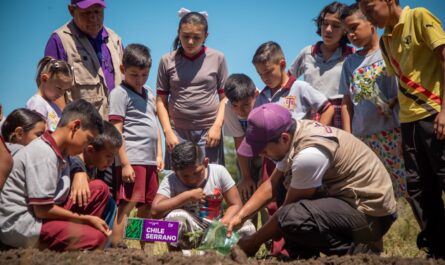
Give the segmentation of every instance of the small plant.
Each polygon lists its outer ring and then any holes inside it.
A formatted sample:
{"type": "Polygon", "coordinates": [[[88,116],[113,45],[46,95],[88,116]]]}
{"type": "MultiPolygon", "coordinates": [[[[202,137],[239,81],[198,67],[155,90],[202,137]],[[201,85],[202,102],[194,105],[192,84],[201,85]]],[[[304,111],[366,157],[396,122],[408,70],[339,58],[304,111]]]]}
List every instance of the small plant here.
{"type": "Polygon", "coordinates": [[[194,231],[186,233],[185,235],[188,239],[188,240],[193,246],[193,248],[197,248],[199,245],[201,241],[203,234],[204,236],[204,231],[202,230],[196,230],[198,231],[194,231]]]}

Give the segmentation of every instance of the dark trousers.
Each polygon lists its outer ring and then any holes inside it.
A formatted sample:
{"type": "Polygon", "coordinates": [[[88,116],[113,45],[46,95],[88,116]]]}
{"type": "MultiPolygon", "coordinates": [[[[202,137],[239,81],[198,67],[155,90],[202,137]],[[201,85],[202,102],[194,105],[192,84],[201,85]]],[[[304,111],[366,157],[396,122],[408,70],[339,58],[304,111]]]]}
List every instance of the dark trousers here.
{"type": "Polygon", "coordinates": [[[375,217],[369,216],[359,211],[340,199],[328,197],[310,200],[303,200],[284,206],[278,210],[278,221],[285,239],[286,244],[286,248],[292,258],[309,258],[319,256],[320,252],[329,255],[336,255],[355,254],[358,252],[379,253],[378,249],[371,249],[373,242],[379,241],[388,230],[396,218],[396,214],[380,217],[375,217]]]}
{"type": "Polygon", "coordinates": [[[403,150],[407,175],[407,188],[413,210],[415,215],[421,226],[421,232],[418,236],[417,241],[418,248],[426,248],[432,256],[445,258],[445,214],[442,196],[445,186],[445,140],[437,140],[434,131],[434,121],[436,114],[427,118],[413,122],[401,124],[402,133],[403,150]]]}

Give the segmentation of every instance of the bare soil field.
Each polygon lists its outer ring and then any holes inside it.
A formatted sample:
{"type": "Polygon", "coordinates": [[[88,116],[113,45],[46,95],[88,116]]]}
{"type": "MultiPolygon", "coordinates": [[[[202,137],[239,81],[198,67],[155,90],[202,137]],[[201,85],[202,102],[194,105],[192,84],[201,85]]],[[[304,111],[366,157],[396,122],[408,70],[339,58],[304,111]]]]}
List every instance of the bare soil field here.
{"type": "Polygon", "coordinates": [[[345,256],[339,257],[335,256],[323,257],[317,259],[303,260],[296,260],[288,262],[279,261],[276,259],[247,259],[243,253],[238,251],[234,251],[226,256],[222,256],[215,253],[207,253],[202,256],[183,256],[182,253],[168,253],[160,255],[153,255],[138,249],[110,249],[103,251],[85,251],[67,252],[41,251],[34,249],[27,249],[11,250],[0,252],[0,264],[11,265],[29,265],[33,264],[62,265],[66,264],[85,265],[100,264],[104,265],[123,264],[140,265],[144,264],[155,265],[192,265],[203,264],[207,265],[222,264],[237,264],[280,265],[307,264],[316,265],[321,264],[330,265],[343,264],[341,265],[354,264],[416,264],[445,264],[445,261],[421,258],[382,257],[370,255],[345,256]]]}

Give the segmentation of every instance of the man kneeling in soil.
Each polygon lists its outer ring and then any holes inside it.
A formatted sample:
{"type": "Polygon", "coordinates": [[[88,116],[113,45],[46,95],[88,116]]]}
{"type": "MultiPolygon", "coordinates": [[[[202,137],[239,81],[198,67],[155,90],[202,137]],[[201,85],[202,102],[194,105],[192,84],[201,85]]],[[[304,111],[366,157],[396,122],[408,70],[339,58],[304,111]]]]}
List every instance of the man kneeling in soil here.
{"type": "Polygon", "coordinates": [[[255,234],[240,239],[238,245],[250,256],[254,255],[262,244],[268,240],[284,236],[287,249],[291,258],[307,258],[319,256],[320,252],[329,255],[339,255],[361,253],[381,253],[381,240],[396,218],[396,203],[389,174],[379,159],[367,146],[350,134],[338,129],[322,125],[317,122],[304,120],[298,121],[293,120],[289,111],[276,104],[266,104],[253,110],[248,117],[248,126],[244,140],[237,151],[242,156],[251,157],[261,154],[277,162],[276,168],[271,177],[262,184],[238,213],[232,219],[228,226],[228,237],[232,230],[274,198],[276,185],[282,181],[287,189],[286,199],[280,209],[255,234]]]}

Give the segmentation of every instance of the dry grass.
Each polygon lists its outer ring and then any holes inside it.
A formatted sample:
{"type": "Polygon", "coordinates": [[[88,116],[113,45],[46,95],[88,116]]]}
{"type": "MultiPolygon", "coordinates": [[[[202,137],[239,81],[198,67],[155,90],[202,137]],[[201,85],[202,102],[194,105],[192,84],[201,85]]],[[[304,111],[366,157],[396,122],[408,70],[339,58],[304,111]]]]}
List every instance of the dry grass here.
{"type": "Polygon", "coordinates": [[[407,202],[403,199],[399,199],[398,204],[398,218],[384,238],[384,256],[391,256],[414,257],[426,257],[425,253],[417,248],[416,243],[417,234],[419,233],[419,226],[413,215],[411,208],[407,202]]]}

